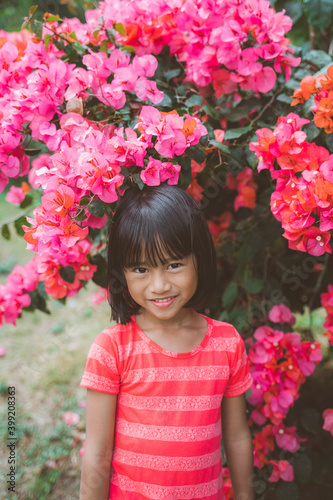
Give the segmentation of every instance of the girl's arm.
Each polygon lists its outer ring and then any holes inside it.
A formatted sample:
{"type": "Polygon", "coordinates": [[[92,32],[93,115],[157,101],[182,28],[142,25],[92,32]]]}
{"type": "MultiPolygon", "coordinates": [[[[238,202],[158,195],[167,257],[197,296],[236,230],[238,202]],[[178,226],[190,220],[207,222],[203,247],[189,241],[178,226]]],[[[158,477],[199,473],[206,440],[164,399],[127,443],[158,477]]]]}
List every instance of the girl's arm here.
{"type": "Polygon", "coordinates": [[[224,397],[222,403],[222,437],[224,450],[227,458],[227,463],[229,470],[235,497],[235,500],[254,500],[253,481],[253,451],[251,434],[248,426],[246,414],[246,404],[245,395],[244,394],[234,397],[224,397]]]}
{"type": "Polygon", "coordinates": [[[115,422],[117,401],[117,394],[107,394],[87,389],[86,420],[86,437],[81,477],[80,496],[80,500],[108,500],[109,496],[111,465],[113,451],[115,422]]]}

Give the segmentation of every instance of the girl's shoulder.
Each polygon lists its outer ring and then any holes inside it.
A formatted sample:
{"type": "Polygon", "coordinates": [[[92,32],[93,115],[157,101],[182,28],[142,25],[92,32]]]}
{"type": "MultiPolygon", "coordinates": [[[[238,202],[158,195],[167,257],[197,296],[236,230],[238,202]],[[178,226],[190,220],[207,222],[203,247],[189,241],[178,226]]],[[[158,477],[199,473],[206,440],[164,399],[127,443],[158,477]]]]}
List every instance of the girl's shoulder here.
{"type": "Polygon", "coordinates": [[[209,325],[211,325],[212,329],[214,333],[221,336],[237,338],[241,337],[237,330],[236,329],[232,324],[222,321],[211,318],[208,317],[203,315],[207,320],[209,325]]]}
{"type": "Polygon", "coordinates": [[[135,332],[133,326],[132,322],[124,325],[119,323],[105,328],[102,332],[98,334],[93,343],[101,346],[102,347],[106,347],[111,344],[116,345],[121,345],[130,341],[135,332]]]}

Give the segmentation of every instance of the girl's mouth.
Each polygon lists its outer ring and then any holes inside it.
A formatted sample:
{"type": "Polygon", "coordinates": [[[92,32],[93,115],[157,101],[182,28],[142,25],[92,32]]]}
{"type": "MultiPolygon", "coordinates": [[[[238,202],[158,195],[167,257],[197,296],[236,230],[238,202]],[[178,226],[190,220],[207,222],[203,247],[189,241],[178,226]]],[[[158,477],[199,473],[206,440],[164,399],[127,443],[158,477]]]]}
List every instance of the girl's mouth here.
{"type": "Polygon", "coordinates": [[[168,297],[161,299],[151,299],[150,302],[156,306],[159,307],[166,307],[172,304],[177,297],[178,296],[170,296],[172,297],[168,297]]]}

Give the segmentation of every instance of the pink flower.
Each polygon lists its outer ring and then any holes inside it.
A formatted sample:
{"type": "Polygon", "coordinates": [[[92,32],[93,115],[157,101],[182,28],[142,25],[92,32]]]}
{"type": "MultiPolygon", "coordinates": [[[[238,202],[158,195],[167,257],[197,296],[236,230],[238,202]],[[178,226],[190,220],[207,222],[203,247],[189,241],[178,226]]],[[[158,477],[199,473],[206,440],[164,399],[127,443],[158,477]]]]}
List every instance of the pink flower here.
{"type": "Polygon", "coordinates": [[[320,218],[320,229],[322,232],[329,231],[332,229],[333,229],[333,207],[332,209],[325,211],[322,212],[320,218]]]}
{"type": "Polygon", "coordinates": [[[179,156],[184,153],[184,152],[187,147],[186,139],[184,135],[180,130],[174,129],[171,137],[164,138],[156,143],[155,148],[159,154],[168,158],[172,158],[176,155],[179,156]]]}
{"type": "Polygon", "coordinates": [[[0,346],[0,357],[5,355],[6,353],[6,349],[2,346],[0,346]]]}
{"type": "Polygon", "coordinates": [[[11,186],[5,198],[7,202],[11,203],[15,205],[19,205],[24,199],[25,197],[25,193],[21,187],[11,186]]]}
{"type": "Polygon", "coordinates": [[[85,443],[84,441],[83,444],[80,450],[79,449],[79,454],[81,457],[81,459],[84,455],[85,443]]]}
{"type": "Polygon", "coordinates": [[[281,423],[281,425],[273,427],[273,434],[275,435],[275,439],[278,446],[283,449],[290,451],[291,453],[295,453],[300,447],[300,442],[304,440],[299,437],[296,432],[296,426],[288,427],[284,427],[281,423]]]}
{"type": "Polygon", "coordinates": [[[72,411],[68,411],[63,414],[63,419],[68,426],[74,426],[78,424],[80,420],[80,416],[76,413],[72,411]]]}
{"type": "Polygon", "coordinates": [[[323,412],[323,416],[324,422],[323,429],[331,433],[333,437],[333,409],[327,409],[323,412]]]}
{"type": "Polygon", "coordinates": [[[294,473],[293,466],[286,460],[281,460],[277,461],[271,460],[270,459],[269,464],[273,466],[273,471],[270,477],[269,476],[269,481],[274,482],[276,482],[282,479],[285,481],[293,481],[294,477],[294,473]]]}
{"type": "Polygon", "coordinates": [[[148,98],[154,104],[158,104],[162,101],[164,97],[164,93],[160,91],[157,87],[156,83],[152,80],[148,80],[146,77],[142,76],[137,81],[135,85],[135,92],[139,98],[145,102],[148,98]]]}
{"type": "Polygon", "coordinates": [[[143,182],[148,185],[151,186],[155,186],[159,185],[161,181],[160,176],[160,172],[162,168],[162,162],[151,157],[150,156],[148,164],[146,168],[140,172],[140,176],[143,182]]]}
{"type": "Polygon", "coordinates": [[[294,324],[296,320],[292,314],[291,310],[286,306],[283,304],[279,304],[281,305],[275,305],[269,312],[268,319],[274,323],[288,323],[292,325],[294,324]]]}

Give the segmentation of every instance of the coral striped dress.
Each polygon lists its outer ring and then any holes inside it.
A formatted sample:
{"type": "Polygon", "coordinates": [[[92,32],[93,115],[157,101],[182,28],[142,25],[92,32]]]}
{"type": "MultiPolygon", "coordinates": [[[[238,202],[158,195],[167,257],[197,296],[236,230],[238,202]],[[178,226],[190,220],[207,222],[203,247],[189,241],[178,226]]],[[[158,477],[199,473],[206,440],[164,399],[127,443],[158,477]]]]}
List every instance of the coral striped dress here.
{"type": "Polygon", "coordinates": [[[81,386],[105,393],[118,395],[114,448],[110,489],[110,500],[220,500],[224,498],[222,484],[221,427],[221,404],[223,396],[230,397],[242,394],[251,386],[251,379],[243,340],[232,325],[205,317],[208,323],[207,332],[202,342],[192,351],[185,353],[173,353],[162,348],[145,335],[132,318],[132,323],[109,327],[97,336],[89,352],[81,386]]]}

